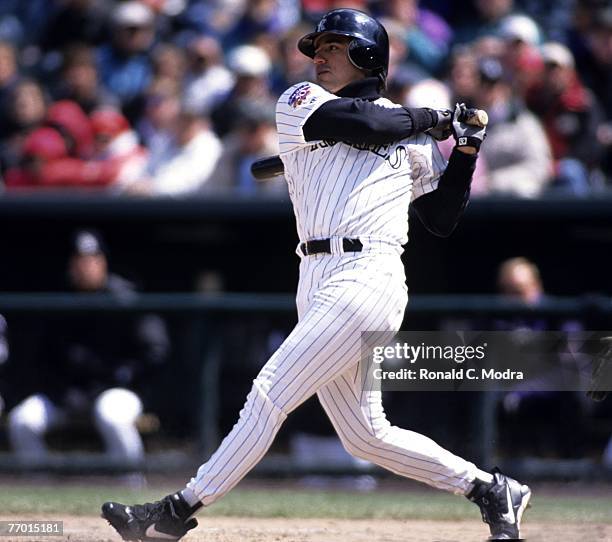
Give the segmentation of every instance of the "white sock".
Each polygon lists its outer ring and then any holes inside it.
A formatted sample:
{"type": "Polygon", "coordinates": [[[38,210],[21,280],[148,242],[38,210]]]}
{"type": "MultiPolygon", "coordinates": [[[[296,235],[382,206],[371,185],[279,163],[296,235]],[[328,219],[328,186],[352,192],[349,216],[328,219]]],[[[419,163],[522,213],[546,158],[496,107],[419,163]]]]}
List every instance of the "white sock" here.
{"type": "Polygon", "coordinates": [[[492,474],[486,472],[479,469],[477,469],[476,476],[476,480],[481,481],[488,484],[492,483],[494,479],[492,474]]]}
{"type": "Polygon", "coordinates": [[[189,488],[185,488],[179,492],[190,507],[194,507],[197,505],[201,505],[201,501],[194,492],[194,491],[189,488]]]}

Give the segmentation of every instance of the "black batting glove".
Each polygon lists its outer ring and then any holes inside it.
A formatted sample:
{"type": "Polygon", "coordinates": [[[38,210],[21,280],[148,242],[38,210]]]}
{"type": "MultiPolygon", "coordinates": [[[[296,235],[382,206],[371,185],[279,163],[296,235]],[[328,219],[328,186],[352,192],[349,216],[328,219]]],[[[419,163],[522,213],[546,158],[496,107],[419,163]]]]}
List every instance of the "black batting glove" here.
{"type": "Polygon", "coordinates": [[[436,121],[435,125],[426,132],[439,142],[447,139],[452,135],[452,124],[453,112],[447,109],[443,110],[437,110],[429,109],[432,116],[436,121]]]}
{"type": "Polygon", "coordinates": [[[470,124],[467,124],[461,120],[467,118],[467,108],[464,103],[457,103],[452,118],[452,134],[455,140],[457,147],[473,147],[478,151],[486,136],[486,127],[475,126],[470,124]]]}

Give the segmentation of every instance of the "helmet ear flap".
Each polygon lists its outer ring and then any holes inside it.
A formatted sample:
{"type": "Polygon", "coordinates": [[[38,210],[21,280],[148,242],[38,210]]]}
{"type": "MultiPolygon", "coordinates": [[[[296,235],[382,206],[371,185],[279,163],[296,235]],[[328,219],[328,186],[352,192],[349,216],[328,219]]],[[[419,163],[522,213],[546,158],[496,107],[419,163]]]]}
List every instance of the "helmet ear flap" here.
{"type": "Polygon", "coordinates": [[[374,51],[375,46],[367,41],[359,38],[353,38],[349,44],[348,50],[349,58],[356,67],[369,70],[379,69],[380,67],[379,63],[376,58],[374,51]]]}
{"type": "Polygon", "coordinates": [[[381,82],[380,85],[381,89],[385,87],[386,77],[386,72],[385,67],[381,65],[380,60],[377,54],[377,46],[369,41],[358,38],[354,38],[349,44],[348,49],[348,57],[352,64],[357,68],[369,71],[373,75],[378,76],[381,82]]]}

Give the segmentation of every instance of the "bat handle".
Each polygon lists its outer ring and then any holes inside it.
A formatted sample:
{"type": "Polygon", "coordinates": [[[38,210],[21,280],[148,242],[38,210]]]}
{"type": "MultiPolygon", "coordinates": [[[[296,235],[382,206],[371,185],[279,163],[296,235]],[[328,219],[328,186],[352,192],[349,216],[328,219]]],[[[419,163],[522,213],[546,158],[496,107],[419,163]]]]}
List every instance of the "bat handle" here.
{"type": "Polygon", "coordinates": [[[460,118],[461,121],[467,124],[480,127],[486,127],[488,123],[488,115],[485,110],[471,108],[466,110],[465,114],[460,118]]]}

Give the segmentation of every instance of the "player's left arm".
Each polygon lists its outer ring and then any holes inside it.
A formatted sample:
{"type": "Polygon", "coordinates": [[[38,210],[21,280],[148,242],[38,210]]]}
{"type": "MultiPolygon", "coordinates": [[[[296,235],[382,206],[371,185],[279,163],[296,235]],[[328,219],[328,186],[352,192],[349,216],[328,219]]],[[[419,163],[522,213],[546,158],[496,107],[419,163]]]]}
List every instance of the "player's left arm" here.
{"type": "Polygon", "coordinates": [[[411,207],[425,227],[432,233],[438,236],[447,237],[454,231],[464,211],[469,199],[471,181],[475,167],[479,148],[486,135],[486,128],[469,125],[458,120],[463,110],[462,106],[457,105],[453,115],[453,133],[456,143],[446,167],[440,176],[434,189],[413,200],[411,207]]]}

